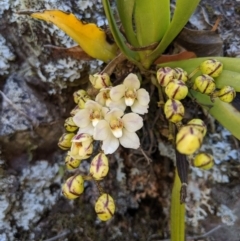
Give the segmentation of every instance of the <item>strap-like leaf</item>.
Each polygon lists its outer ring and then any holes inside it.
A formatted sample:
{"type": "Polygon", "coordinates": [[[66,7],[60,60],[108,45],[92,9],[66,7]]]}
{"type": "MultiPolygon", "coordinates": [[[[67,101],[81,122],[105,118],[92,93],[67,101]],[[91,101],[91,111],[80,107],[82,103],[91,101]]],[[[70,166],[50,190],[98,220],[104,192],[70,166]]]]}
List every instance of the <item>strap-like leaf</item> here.
{"type": "Polygon", "coordinates": [[[135,47],[139,47],[139,44],[137,39],[136,34],[133,28],[133,13],[136,0],[131,0],[125,1],[121,0],[117,0],[117,7],[118,11],[122,26],[123,26],[125,34],[129,43],[133,46],[135,47]]]}
{"type": "Polygon", "coordinates": [[[102,2],[104,9],[108,22],[110,29],[115,41],[120,49],[127,58],[133,62],[137,64],[139,64],[137,61],[139,57],[137,53],[133,51],[128,48],[125,42],[126,41],[118,28],[118,27],[112,13],[111,8],[109,2],[109,0],[102,0],[102,2]]]}
{"type": "Polygon", "coordinates": [[[170,19],[170,0],[136,0],[134,11],[134,18],[137,37],[138,41],[141,46],[147,46],[156,42],[160,42],[160,41],[169,27],[170,19]]]}
{"type": "Polygon", "coordinates": [[[177,0],[176,5],[176,7],[174,13],[173,18],[168,29],[165,34],[161,42],[150,56],[149,58],[153,61],[163,53],[164,51],[168,46],[174,39],[176,37],[186,24],[189,19],[196,8],[200,0],[190,0],[192,1],[186,0],[177,0]]]}
{"type": "Polygon", "coordinates": [[[117,52],[117,45],[114,43],[109,43],[106,36],[105,32],[94,24],[92,23],[84,23],[80,20],[75,17],[72,13],[66,13],[62,11],[58,10],[46,10],[42,12],[31,13],[31,17],[43,20],[54,24],[62,30],[77,42],[84,51],[89,55],[94,58],[99,59],[105,62],[108,62],[116,56],[117,52]]]}

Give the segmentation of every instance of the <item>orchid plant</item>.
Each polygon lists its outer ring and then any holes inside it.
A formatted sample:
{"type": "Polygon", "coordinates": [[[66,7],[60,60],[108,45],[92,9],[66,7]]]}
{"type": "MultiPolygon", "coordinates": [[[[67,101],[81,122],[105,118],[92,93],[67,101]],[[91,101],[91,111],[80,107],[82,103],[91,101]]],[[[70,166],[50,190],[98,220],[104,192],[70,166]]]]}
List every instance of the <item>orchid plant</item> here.
{"type": "MultiPolygon", "coordinates": [[[[60,142],[59,146],[71,148],[68,154],[67,164],[70,168],[75,167],[76,159],[84,159],[90,156],[93,150],[92,141],[101,141],[101,149],[105,155],[114,153],[120,145],[126,148],[136,149],[140,147],[140,141],[136,132],[143,127],[143,119],[141,115],[148,113],[150,99],[149,94],[144,88],[140,88],[141,84],[138,75],[131,73],[123,80],[122,84],[113,87],[107,72],[112,73],[112,63],[123,58],[127,59],[139,68],[139,73],[151,76],[152,82],[158,87],[160,100],[164,99],[161,90],[170,82],[167,95],[174,99],[175,93],[178,89],[175,84],[184,86],[186,94],[192,97],[235,135],[240,140],[240,135],[237,129],[240,124],[240,115],[231,104],[221,101],[219,92],[215,91],[208,95],[199,92],[197,88],[192,88],[192,82],[188,86],[184,83],[194,76],[205,59],[197,58],[193,61],[181,61],[159,65],[164,74],[163,79],[157,81],[150,69],[184,27],[197,6],[201,0],[176,0],[176,6],[171,18],[170,0],[115,0],[121,26],[121,31],[117,21],[114,16],[109,0],[102,0],[102,2],[114,42],[108,42],[105,32],[93,24],[84,24],[72,14],[67,14],[57,10],[50,10],[42,12],[31,13],[32,17],[52,22],[72,37],[89,56],[103,61],[107,64],[106,71],[90,76],[90,83],[99,91],[94,100],[89,97],[83,89],[74,96],[78,106],[73,112],[72,120],[78,130],[74,137],[65,135],[67,140],[64,145],[60,142]],[[179,80],[176,67],[181,67],[192,76],[178,81],[169,80],[165,85],[159,86],[168,79],[166,67],[171,67],[173,72],[172,77],[179,80]],[[72,146],[67,142],[72,137],[72,146]],[[221,114],[224,109],[225,115],[221,114]]],[[[185,204],[180,202],[183,186],[187,182],[177,170],[172,195],[171,218],[171,241],[185,241],[184,227],[185,204]]],[[[240,61],[227,58],[215,58],[223,63],[224,67],[222,74],[216,77],[216,88],[221,88],[227,86],[230,77],[232,89],[240,92],[240,70],[235,66],[240,64],[240,61]]],[[[95,160],[93,166],[98,169],[91,170],[91,179],[100,180],[106,175],[108,168],[106,157],[99,154],[101,158],[95,160]],[[105,166],[104,171],[100,173],[100,169],[105,166]]],[[[196,144],[198,148],[201,144],[204,134],[189,123],[185,130],[197,134],[196,144]]],[[[79,194],[72,195],[72,186],[64,185],[64,195],[74,198],[79,194]]],[[[174,104],[174,108],[170,108],[170,116],[173,116],[173,110],[176,111],[179,106],[185,111],[180,101],[171,101],[179,105],[174,104]]],[[[108,208],[106,216],[100,216],[104,222],[114,214],[108,208]]],[[[112,198],[106,194],[102,193],[105,201],[111,200],[112,210],[115,210],[112,198]]],[[[177,121],[181,122],[183,114],[178,112],[177,121]]],[[[78,174],[76,183],[83,182],[78,174]]],[[[234,98],[234,90],[230,95],[234,98]]],[[[84,189],[80,188],[79,195],[84,189]]]]}

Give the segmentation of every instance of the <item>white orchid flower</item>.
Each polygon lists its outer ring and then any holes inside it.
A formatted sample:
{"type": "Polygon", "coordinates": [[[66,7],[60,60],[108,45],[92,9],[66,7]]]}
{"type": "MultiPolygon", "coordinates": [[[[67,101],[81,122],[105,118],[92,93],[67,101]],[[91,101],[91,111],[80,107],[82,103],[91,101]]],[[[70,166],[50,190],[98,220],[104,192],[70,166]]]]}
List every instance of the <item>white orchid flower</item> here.
{"type": "Polygon", "coordinates": [[[117,150],[120,144],[126,148],[130,148],[137,149],[140,145],[139,138],[135,132],[140,129],[143,125],[143,119],[138,114],[134,113],[129,113],[125,115],[123,111],[119,109],[114,108],[104,115],[104,120],[100,120],[96,126],[95,125],[93,137],[95,140],[99,140],[103,141],[102,148],[105,154],[110,154],[117,150]]]}
{"type": "Polygon", "coordinates": [[[105,106],[111,109],[115,108],[116,107],[124,111],[125,111],[126,107],[126,105],[124,99],[122,98],[118,101],[113,101],[110,96],[110,93],[111,87],[107,88],[102,88],[98,94],[95,99],[96,101],[97,102],[103,106],[105,106]]]}
{"type": "Polygon", "coordinates": [[[86,133],[92,135],[93,135],[93,131],[98,122],[103,119],[105,114],[109,111],[109,109],[92,100],[88,100],[85,104],[85,108],[78,111],[73,118],[74,123],[79,127],[79,129],[78,134],[82,133],[86,133]]]}
{"type": "Polygon", "coordinates": [[[149,94],[146,90],[142,88],[140,90],[140,82],[136,74],[131,73],[124,79],[123,84],[111,88],[110,93],[110,98],[115,102],[119,101],[123,98],[125,102],[126,106],[130,106],[132,111],[139,114],[144,114],[148,112],[148,106],[150,99],[149,94]]]}

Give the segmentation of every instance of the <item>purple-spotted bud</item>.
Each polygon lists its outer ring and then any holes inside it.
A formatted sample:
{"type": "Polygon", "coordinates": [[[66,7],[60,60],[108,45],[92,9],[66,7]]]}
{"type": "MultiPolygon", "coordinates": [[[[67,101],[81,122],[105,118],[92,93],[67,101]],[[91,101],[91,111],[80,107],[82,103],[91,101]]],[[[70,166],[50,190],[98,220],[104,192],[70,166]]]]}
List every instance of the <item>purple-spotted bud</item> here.
{"type": "Polygon", "coordinates": [[[166,118],[170,121],[174,123],[177,123],[181,121],[184,115],[184,111],[185,111],[184,107],[180,101],[172,99],[168,99],[164,106],[164,111],[166,118]]]}
{"type": "Polygon", "coordinates": [[[202,75],[201,75],[196,78],[194,83],[197,88],[201,93],[209,95],[213,93],[215,91],[216,87],[214,80],[211,76],[204,74],[202,75]]]}
{"type": "Polygon", "coordinates": [[[99,219],[103,221],[107,221],[112,218],[115,212],[115,204],[113,198],[108,194],[105,193],[101,195],[96,202],[95,207],[95,212],[96,212],[99,219]]]}
{"type": "Polygon", "coordinates": [[[101,73],[103,74],[98,73],[97,74],[91,75],[89,77],[90,81],[95,89],[99,89],[108,87],[112,85],[112,83],[111,83],[109,75],[106,73],[101,73]]]}
{"type": "Polygon", "coordinates": [[[71,143],[72,139],[73,138],[75,134],[73,133],[64,133],[60,138],[58,144],[59,147],[63,150],[67,150],[71,147],[71,143]]]}
{"type": "Polygon", "coordinates": [[[65,164],[67,169],[69,170],[73,170],[79,167],[79,166],[81,162],[81,161],[80,159],[76,159],[72,158],[68,153],[67,156],[65,158],[65,164]]]}
{"type": "Polygon", "coordinates": [[[188,92],[188,88],[185,83],[181,80],[173,79],[167,85],[165,89],[165,92],[167,96],[171,99],[174,99],[179,100],[183,99],[187,96],[188,92]]]}
{"type": "Polygon", "coordinates": [[[95,156],[91,162],[90,170],[90,174],[92,175],[95,180],[101,180],[107,175],[109,170],[109,166],[108,159],[106,155],[102,153],[99,153],[99,154],[95,156]]]}
{"type": "Polygon", "coordinates": [[[198,129],[191,126],[185,126],[181,128],[177,134],[176,139],[176,147],[179,152],[186,155],[190,155],[197,151],[200,147],[202,143],[203,137],[203,136],[202,132],[198,130],[198,129]]]}
{"type": "Polygon", "coordinates": [[[186,71],[181,68],[177,68],[179,67],[175,68],[174,69],[174,78],[180,80],[181,80],[185,82],[188,80],[188,75],[186,71]]]}
{"type": "Polygon", "coordinates": [[[64,125],[65,129],[70,132],[76,132],[74,131],[78,130],[78,126],[76,126],[76,124],[74,122],[72,117],[70,117],[66,119],[64,125]]]}
{"type": "Polygon", "coordinates": [[[175,73],[173,69],[169,67],[162,67],[158,69],[157,74],[157,79],[159,84],[164,87],[173,79],[174,79],[174,73],[175,73]]]}
{"type": "Polygon", "coordinates": [[[223,69],[223,64],[219,61],[215,59],[209,59],[205,61],[200,65],[200,69],[203,74],[206,74],[212,77],[218,77],[221,73],[223,69]]]}
{"type": "Polygon", "coordinates": [[[72,158],[81,160],[89,158],[93,151],[93,143],[92,145],[93,140],[92,136],[88,134],[82,133],[80,134],[78,134],[73,137],[72,142],[71,148],[69,152],[69,154],[72,158]]]}
{"type": "Polygon", "coordinates": [[[193,166],[196,167],[197,167],[204,170],[208,170],[212,168],[214,164],[214,161],[213,156],[207,153],[200,153],[196,155],[193,161],[193,166]]]}
{"type": "Polygon", "coordinates": [[[198,130],[202,132],[203,136],[205,136],[207,131],[207,127],[205,123],[202,121],[204,120],[198,119],[197,118],[195,119],[190,120],[187,124],[187,126],[191,126],[198,129],[198,130]]]}
{"type": "Polygon", "coordinates": [[[62,192],[65,197],[69,199],[75,199],[80,196],[83,192],[84,188],[84,180],[82,176],[80,175],[76,175],[67,179],[65,183],[63,184],[62,188],[62,192]]]}
{"type": "Polygon", "coordinates": [[[236,92],[234,88],[230,86],[225,86],[221,88],[218,92],[218,96],[221,101],[229,103],[233,101],[233,100],[236,96],[236,92]]]}

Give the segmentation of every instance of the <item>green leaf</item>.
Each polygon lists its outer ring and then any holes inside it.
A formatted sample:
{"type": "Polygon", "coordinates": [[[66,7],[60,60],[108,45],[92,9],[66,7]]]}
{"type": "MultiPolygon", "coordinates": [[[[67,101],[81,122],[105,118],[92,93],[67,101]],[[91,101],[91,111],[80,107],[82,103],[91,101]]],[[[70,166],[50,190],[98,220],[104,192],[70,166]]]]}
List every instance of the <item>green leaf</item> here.
{"type": "Polygon", "coordinates": [[[239,130],[240,122],[240,112],[230,103],[226,103],[217,98],[217,99],[214,100],[214,102],[211,101],[209,96],[200,93],[192,90],[190,92],[190,96],[192,96],[203,108],[207,109],[212,116],[217,120],[227,129],[238,139],[240,140],[240,134],[239,130]]]}
{"type": "Polygon", "coordinates": [[[117,7],[118,11],[122,26],[123,26],[127,39],[130,44],[135,47],[139,47],[139,44],[135,33],[133,27],[133,15],[134,7],[136,0],[131,0],[125,1],[121,0],[117,0],[117,7]]]}
{"type": "Polygon", "coordinates": [[[138,53],[135,52],[129,49],[125,43],[125,40],[119,29],[113,16],[109,2],[109,0],[102,0],[102,2],[104,9],[108,22],[110,29],[115,41],[122,52],[126,57],[134,63],[136,64],[140,64],[137,62],[139,58],[138,53]]]}
{"type": "Polygon", "coordinates": [[[172,20],[169,27],[164,35],[162,40],[155,50],[154,51],[149,57],[152,61],[153,61],[163,53],[168,46],[174,39],[179,33],[181,31],[188,21],[192,14],[195,10],[200,1],[201,0],[190,0],[192,1],[186,0],[177,0],[176,5],[176,6],[172,20]]]}
{"type": "Polygon", "coordinates": [[[137,0],[135,3],[134,16],[137,38],[140,46],[147,46],[156,42],[160,42],[166,31],[170,23],[170,0],[137,0]]]}
{"type": "Polygon", "coordinates": [[[181,182],[179,178],[177,170],[176,169],[175,174],[174,183],[172,192],[171,203],[171,225],[170,229],[171,233],[171,241],[185,241],[185,204],[181,204],[180,201],[181,182]]]}

